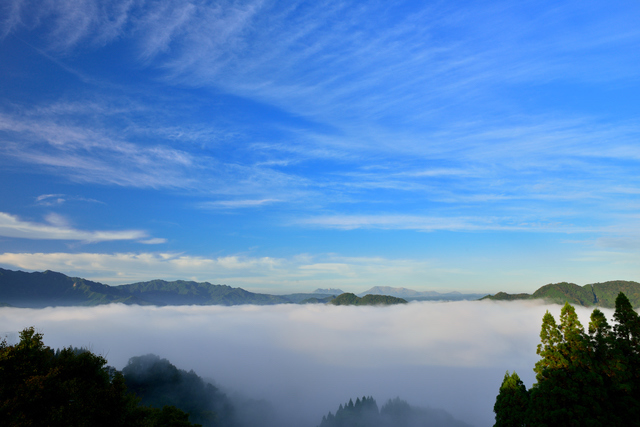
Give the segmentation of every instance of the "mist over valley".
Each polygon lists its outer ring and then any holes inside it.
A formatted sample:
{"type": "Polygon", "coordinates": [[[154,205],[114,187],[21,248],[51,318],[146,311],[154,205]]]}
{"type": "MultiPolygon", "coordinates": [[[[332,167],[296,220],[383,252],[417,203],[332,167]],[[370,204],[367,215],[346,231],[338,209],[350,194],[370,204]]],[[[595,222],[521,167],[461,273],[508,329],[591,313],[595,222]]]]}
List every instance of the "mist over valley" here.
{"type": "Polygon", "coordinates": [[[640,308],[640,68],[638,60],[640,2],[526,1],[491,0],[487,2],[310,0],[0,0],[0,424],[77,427],[193,427],[181,405],[201,427],[446,427],[525,425],[636,425],[640,419],[640,318],[634,308],[640,308]]]}
{"type": "MultiPolygon", "coordinates": [[[[479,302],[413,302],[403,305],[382,307],[310,305],[234,306],[175,306],[161,307],[115,304],[92,307],[63,307],[36,309],[0,308],[0,323],[5,331],[14,333],[33,324],[44,336],[45,344],[53,348],[83,346],[107,358],[109,364],[118,369],[124,368],[131,357],[153,353],[187,371],[193,370],[229,395],[239,394],[250,399],[269,401],[282,426],[315,427],[330,410],[335,413],[339,405],[363,396],[373,396],[381,407],[388,400],[398,397],[417,407],[440,408],[462,422],[477,426],[493,425],[493,404],[505,370],[517,370],[528,386],[534,382],[532,367],[536,361],[535,349],[539,339],[539,324],[545,311],[558,312],[560,306],[546,306],[536,302],[479,302]]],[[[589,311],[577,308],[581,318],[587,319],[589,311]]]]}

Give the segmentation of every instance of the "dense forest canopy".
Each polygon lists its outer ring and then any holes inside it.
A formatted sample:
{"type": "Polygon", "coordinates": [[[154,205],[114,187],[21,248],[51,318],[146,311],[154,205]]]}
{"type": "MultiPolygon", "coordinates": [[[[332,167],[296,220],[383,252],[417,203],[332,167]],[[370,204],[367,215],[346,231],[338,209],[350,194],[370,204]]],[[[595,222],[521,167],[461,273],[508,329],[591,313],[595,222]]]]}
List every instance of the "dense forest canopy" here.
{"type": "Polygon", "coordinates": [[[633,309],[629,300],[623,293],[619,293],[615,301],[614,326],[610,326],[604,314],[598,309],[593,309],[587,333],[578,319],[574,307],[567,303],[562,307],[559,324],[548,311],[543,318],[537,354],[541,356],[534,369],[537,381],[530,390],[526,388],[516,373],[506,374],[495,402],[496,427],[517,426],[624,426],[637,425],[640,418],[640,317],[633,309]]]}
{"type": "Polygon", "coordinates": [[[356,398],[355,404],[351,398],[348,403],[341,404],[334,415],[330,412],[323,417],[319,427],[420,427],[427,426],[450,427],[469,427],[469,425],[454,418],[449,414],[442,410],[414,407],[399,398],[391,399],[379,409],[375,400],[370,396],[363,396],[362,399],[356,398]]]}
{"type": "Polygon", "coordinates": [[[152,354],[130,358],[127,365],[122,371],[127,388],[140,397],[142,404],[160,408],[166,405],[175,406],[189,413],[191,420],[206,427],[230,426],[235,425],[233,405],[228,397],[211,384],[206,382],[193,371],[186,371],[179,369],[168,361],[152,354]]]}
{"type": "Polygon", "coordinates": [[[361,298],[352,293],[344,293],[329,301],[329,304],[336,305],[386,305],[405,304],[408,302],[401,298],[383,295],[366,295],[361,298]]]}
{"type": "Polygon", "coordinates": [[[92,426],[99,427],[184,427],[195,426],[188,421],[188,414],[173,406],[155,408],[139,405],[139,399],[127,390],[122,374],[107,366],[105,359],[86,350],[68,347],[56,352],[43,344],[42,336],[31,327],[20,332],[20,342],[10,346],[4,339],[0,344],[0,419],[3,425],[9,427],[43,426],[78,427],[92,426]]]}
{"type": "Polygon", "coordinates": [[[606,282],[589,284],[582,286],[572,283],[563,282],[544,285],[531,294],[526,293],[512,294],[501,292],[481,298],[491,300],[504,301],[537,299],[552,303],[561,304],[568,302],[573,305],[589,307],[593,307],[614,308],[617,295],[621,292],[628,298],[633,307],[640,307],[640,283],[632,281],[615,280],[606,282]]]}

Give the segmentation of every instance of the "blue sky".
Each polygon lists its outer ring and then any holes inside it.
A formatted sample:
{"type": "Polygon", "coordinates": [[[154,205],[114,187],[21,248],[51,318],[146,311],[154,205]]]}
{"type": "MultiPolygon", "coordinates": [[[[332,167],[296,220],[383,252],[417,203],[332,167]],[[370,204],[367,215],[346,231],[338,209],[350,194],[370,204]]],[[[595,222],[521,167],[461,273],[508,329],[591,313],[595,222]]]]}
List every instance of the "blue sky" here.
{"type": "Polygon", "coordinates": [[[543,284],[564,281],[582,284],[615,279],[640,280],[640,247],[640,5],[636,2],[375,2],[171,1],[7,0],[0,7],[0,266],[13,269],[58,271],[114,285],[157,278],[208,281],[263,292],[303,292],[326,286],[357,292],[379,285],[443,291],[531,292],[543,284]]]}

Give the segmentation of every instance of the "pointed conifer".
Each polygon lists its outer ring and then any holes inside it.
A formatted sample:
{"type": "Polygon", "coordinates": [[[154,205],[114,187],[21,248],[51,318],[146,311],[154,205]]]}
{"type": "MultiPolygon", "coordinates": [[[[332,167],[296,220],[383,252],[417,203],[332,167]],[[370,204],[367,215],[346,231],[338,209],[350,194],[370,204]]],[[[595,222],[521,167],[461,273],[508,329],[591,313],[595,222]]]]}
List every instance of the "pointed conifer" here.
{"type": "Polygon", "coordinates": [[[515,371],[510,375],[508,370],[505,375],[498,395],[494,406],[494,410],[496,417],[495,427],[518,427],[526,425],[526,417],[529,404],[529,395],[525,386],[515,371]]]}

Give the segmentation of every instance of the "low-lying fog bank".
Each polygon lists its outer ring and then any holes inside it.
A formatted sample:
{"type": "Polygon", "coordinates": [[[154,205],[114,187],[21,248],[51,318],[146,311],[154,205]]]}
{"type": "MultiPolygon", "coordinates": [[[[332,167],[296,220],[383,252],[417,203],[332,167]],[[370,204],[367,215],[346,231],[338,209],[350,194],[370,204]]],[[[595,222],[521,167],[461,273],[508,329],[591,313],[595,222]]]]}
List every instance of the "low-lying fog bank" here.
{"type": "MultiPolygon", "coordinates": [[[[319,424],[323,416],[351,398],[373,396],[379,404],[398,396],[413,405],[442,408],[461,420],[476,426],[491,426],[494,420],[492,408],[506,370],[516,370],[528,388],[534,381],[533,367],[539,356],[535,354],[543,315],[547,309],[558,319],[561,307],[524,302],[462,302],[422,302],[390,307],[356,307],[314,305],[240,306],[228,307],[212,306],[148,307],[118,305],[37,309],[0,308],[0,332],[10,336],[28,326],[35,326],[49,347],[83,346],[107,358],[111,365],[122,370],[130,357],[153,353],[167,359],[180,368],[214,380],[216,385],[230,393],[239,392],[249,397],[271,401],[290,426],[313,427],[319,424]]],[[[586,327],[591,310],[576,308],[582,322],[586,327]]],[[[610,320],[613,311],[603,310],[610,320]]]]}

